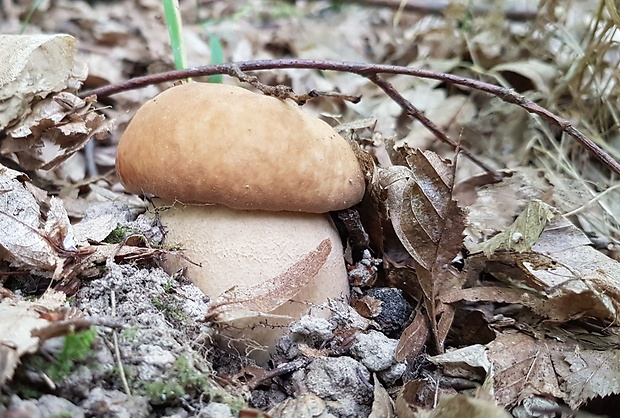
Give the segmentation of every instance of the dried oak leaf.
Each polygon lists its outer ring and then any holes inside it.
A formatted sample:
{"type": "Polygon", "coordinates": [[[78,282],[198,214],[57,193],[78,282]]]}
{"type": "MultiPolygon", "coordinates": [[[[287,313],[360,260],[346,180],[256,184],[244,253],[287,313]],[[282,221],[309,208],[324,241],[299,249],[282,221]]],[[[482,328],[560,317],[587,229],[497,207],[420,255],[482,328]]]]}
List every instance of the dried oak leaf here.
{"type": "Polygon", "coordinates": [[[418,309],[411,324],[405,328],[399,340],[394,357],[397,363],[416,356],[422,352],[428,338],[430,332],[427,320],[421,312],[418,309]]]}
{"type": "Polygon", "coordinates": [[[30,111],[32,103],[45,97],[52,93],[56,93],[68,88],[77,89],[80,83],[80,77],[75,70],[75,39],[69,35],[63,34],[41,35],[0,35],[0,131],[16,123],[23,115],[27,115],[30,111]]]}
{"type": "Polygon", "coordinates": [[[461,394],[452,396],[440,396],[438,405],[432,412],[420,416],[426,418],[460,418],[464,417],[473,418],[510,418],[512,415],[492,401],[484,399],[473,398],[461,394]]]}
{"type": "Polygon", "coordinates": [[[49,97],[33,105],[29,113],[14,127],[5,130],[6,137],[0,148],[1,155],[12,155],[24,169],[32,170],[37,169],[49,170],[55,167],[84,147],[86,143],[94,137],[98,137],[106,132],[108,128],[104,123],[106,118],[93,108],[94,99],[90,98],[83,100],[72,93],[65,91],[49,97]]]}
{"type": "Polygon", "coordinates": [[[537,242],[546,225],[554,216],[552,209],[547,205],[541,202],[534,201],[529,203],[514,222],[502,232],[481,244],[471,249],[471,253],[476,253],[481,251],[488,256],[499,251],[512,251],[520,253],[530,251],[532,246],[537,242]]]}
{"type": "Polygon", "coordinates": [[[34,268],[53,273],[53,280],[70,279],[96,263],[105,263],[108,258],[131,260],[138,258],[148,258],[161,254],[163,250],[141,248],[137,249],[129,247],[123,248],[116,246],[88,246],[77,248],[72,226],[61,200],[54,197],[41,196],[29,186],[25,175],[0,165],[0,239],[1,255],[15,267],[23,269],[30,269],[34,268]],[[41,213],[44,206],[50,206],[45,213],[46,220],[42,219],[41,213]]]}

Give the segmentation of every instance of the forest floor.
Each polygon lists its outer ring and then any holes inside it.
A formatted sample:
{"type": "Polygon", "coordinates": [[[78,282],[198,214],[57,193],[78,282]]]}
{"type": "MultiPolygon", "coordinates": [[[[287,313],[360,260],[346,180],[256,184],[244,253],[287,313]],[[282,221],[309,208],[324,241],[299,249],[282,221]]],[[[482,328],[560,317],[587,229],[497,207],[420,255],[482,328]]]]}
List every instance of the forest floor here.
{"type": "MultiPolygon", "coordinates": [[[[6,1],[0,9],[0,33],[25,35],[1,38],[0,100],[0,417],[458,417],[526,417],[615,416],[620,398],[620,340],[620,178],[612,162],[620,160],[618,14],[606,1],[403,2],[345,1],[180,1],[187,67],[266,59],[265,70],[250,73],[266,86],[289,86],[296,95],[321,91],[302,107],[360,145],[369,174],[366,198],[354,208],[331,214],[345,240],[351,295],[349,302],[330,301],[331,319],[310,316],[297,319],[275,347],[233,346],[225,341],[210,298],[180,274],[167,275],[157,262],[179,251],[169,242],[150,201],[126,192],[114,170],[117,143],[139,106],[179,81],[171,76],[163,82],[91,96],[94,89],[176,69],[161,0],[78,1],[6,1]],[[337,62],[333,68],[306,62],[306,69],[292,68],[295,59],[337,62]],[[420,70],[415,75],[376,70],[378,64],[420,70]],[[348,71],[346,63],[366,64],[368,69],[348,71]],[[254,349],[271,358],[256,364],[254,349]]],[[[192,78],[261,89],[229,75],[192,78]]]]}

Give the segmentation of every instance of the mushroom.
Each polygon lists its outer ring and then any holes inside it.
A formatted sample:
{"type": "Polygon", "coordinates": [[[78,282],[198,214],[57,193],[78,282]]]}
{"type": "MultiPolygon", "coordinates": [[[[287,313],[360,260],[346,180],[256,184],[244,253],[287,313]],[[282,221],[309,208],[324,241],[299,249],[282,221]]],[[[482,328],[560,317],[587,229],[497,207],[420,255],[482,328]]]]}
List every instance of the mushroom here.
{"type": "Polygon", "coordinates": [[[348,283],[341,241],[327,212],[351,207],[361,200],[365,191],[364,175],[352,147],[326,123],[279,99],[254,93],[239,87],[218,84],[188,83],[170,88],[143,105],[129,124],[118,145],[116,164],[117,173],[127,191],[138,194],[149,193],[159,197],[160,219],[166,230],[166,243],[183,245],[183,256],[168,256],[161,264],[170,275],[179,269],[220,307],[231,305],[236,307],[236,314],[220,309],[233,326],[227,335],[252,340],[271,347],[291,320],[307,313],[310,307],[326,302],[328,298],[348,297],[348,283]]]}

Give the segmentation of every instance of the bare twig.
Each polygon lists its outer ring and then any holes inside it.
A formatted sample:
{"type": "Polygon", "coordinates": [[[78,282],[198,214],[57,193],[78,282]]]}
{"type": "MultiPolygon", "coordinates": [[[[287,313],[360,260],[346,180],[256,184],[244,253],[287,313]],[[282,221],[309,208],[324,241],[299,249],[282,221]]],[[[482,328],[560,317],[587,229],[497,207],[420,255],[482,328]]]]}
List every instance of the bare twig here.
{"type": "Polygon", "coordinates": [[[367,78],[379,87],[393,100],[403,108],[409,116],[416,119],[440,140],[448,144],[459,151],[477,165],[493,175],[498,182],[502,177],[497,171],[490,167],[467,149],[454,142],[440,129],[409,101],[394,89],[393,85],[376,75],[373,75],[367,78]]]}
{"type": "Polygon", "coordinates": [[[273,86],[265,84],[259,81],[258,77],[249,75],[240,70],[238,67],[233,66],[229,75],[231,75],[237,78],[241,81],[246,82],[267,95],[276,97],[282,100],[287,99],[291,99],[301,106],[311,99],[323,96],[337,97],[353,103],[357,103],[361,100],[361,96],[352,96],[343,94],[336,92],[321,92],[314,90],[312,90],[304,94],[296,94],[291,87],[280,85],[273,86]]]}
{"type": "MultiPolygon", "coordinates": [[[[113,329],[112,336],[113,334],[114,351],[117,363],[119,369],[119,373],[125,392],[129,396],[131,396],[131,391],[128,384],[124,370],[118,342],[118,335],[116,329],[113,329]]],[[[111,289],[110,297],[111,295],[111,300],[112,316],[115,316],[116,312],[116,302],[115,291],[111,289]]]]}
{"type": "Polygon", "coordinates": [[[263,374],[254,378],[248,382],[248,387],[252,390],[256,389],[259,386],[266,381],[285,374],[288,374],[305,367],[312,362],[312,359],[307,357],[301,357],[287,363],[281,364],[274,369],[267,371],[263,374]]]}
{"type": "MultiPolygon", "coordinates": [[[[451,4],[450,2],[430,0],[406,0],[403,5],[403,0],[339,0],[350,3],[354,3],[377,7],[385,7],[393,9],[422,14],[443,15],[447,9],[451,4]]],[[[504,16],[508,19],[518,21],[525,21],[535,19],[537,15],[537,11],[533,9],[524,9],[508,8],[504,10],[504,16]]],[[[486,15],[491,11],[488,7],[480,6],[473,6],[466,11],[475,16],[482,16],[486,15]]]]}
{"type": "Polygon", "coordinates": [[[204,66],[172,71],[140,77],[82,93],[79,97],[86,97],[93,94],[99,97],[109,96],[121,92],[140,88],[149,85],[189,78],[221,74],[225,74],[233,76],[239,71],[251,71],[281,69],[312,69],[330,71],[348,72],[369,78],[381,74],[394,74],[433,79],[485,92],[495,96],[506,102],[520,106],[530,113],[539,115],[548,123],[556,126],[566,133],[574,138],[596,158],[614,172],[620,174],[620,163],[573,126],[571,122],[556,115],[532,101],[517,93],[513,90],[469,78],[426,70],[400,66],[334,61],[289,59],[280,60],[260,60],[204,66]]]}

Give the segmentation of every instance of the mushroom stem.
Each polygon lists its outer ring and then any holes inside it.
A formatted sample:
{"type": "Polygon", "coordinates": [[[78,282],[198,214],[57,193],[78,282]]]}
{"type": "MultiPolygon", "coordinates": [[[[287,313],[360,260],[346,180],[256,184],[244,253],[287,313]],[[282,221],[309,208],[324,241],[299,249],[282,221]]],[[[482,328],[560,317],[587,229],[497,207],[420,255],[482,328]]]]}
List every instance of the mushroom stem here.
{"type": "MultiPolygon", "coordinates": [[[[329,299],[347,298],[349,293],[348,281],[340,237],[327,214],[236,210],[217,205],[172,205],[159,212],[161,221],[166,229],[166,244],[180,244],[184,247],[183,256],[171,254],[161,264],[170,275],[183,268],[185,276],[194,282],[214,302],[232,288],[248,289],[243,295],[249,301],[244,305],[243,299],[237,303],[238,314],[226,315],[230,317],[244,317],[242,322],[230,321],[232,331],[224,334],[236,338],[250,339],[260,344],[272,347],[290,322],[309,312],[311,308],[324,303],[329,299]],[[326,239],[330,243],[323,257],[310,258],[326,239]],[[261,287],[273,289],[270,300],[259,294],[261,287]],[[256,293],[254,298],[247,297],[253,288],[256,293]]],[[[312,313],[327,316],[328,310],[315,308],[312,313]]],[[[165,206],[159,200],[158,205],[165,206]]]]}

